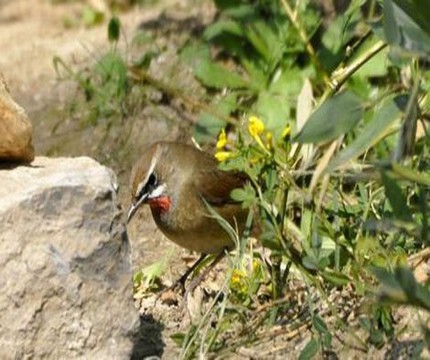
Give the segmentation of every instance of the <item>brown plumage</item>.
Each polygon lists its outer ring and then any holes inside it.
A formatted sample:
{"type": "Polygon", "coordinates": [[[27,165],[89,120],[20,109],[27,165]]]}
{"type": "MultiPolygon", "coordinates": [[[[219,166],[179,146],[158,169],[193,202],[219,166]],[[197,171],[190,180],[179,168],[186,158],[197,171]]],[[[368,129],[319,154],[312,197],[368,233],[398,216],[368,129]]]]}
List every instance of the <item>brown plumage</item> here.
{"type": "Polygon", "coordinates": [[[210,216],[206,203],[216,211],[236,229],[243,231],[248,211],[232,200],[230,194],[233,189],[243,187],[247,180],[245,175],[237,172],[227,172],[219,170],[217,161],[211,156],[191,146],[183,144],[170,142],[159,142],[146,149],[134,167],[131,178],[131,186],[132,204],[129,212],[128,221],[132,218],[138,208],[143,204],[149,204],[155,221],[160,229],[168,238],[184,248],[206,254],[214,253],[218,254],[227,249],[231,249],[234,245],[228,234],[214,218],[210,216]]]}

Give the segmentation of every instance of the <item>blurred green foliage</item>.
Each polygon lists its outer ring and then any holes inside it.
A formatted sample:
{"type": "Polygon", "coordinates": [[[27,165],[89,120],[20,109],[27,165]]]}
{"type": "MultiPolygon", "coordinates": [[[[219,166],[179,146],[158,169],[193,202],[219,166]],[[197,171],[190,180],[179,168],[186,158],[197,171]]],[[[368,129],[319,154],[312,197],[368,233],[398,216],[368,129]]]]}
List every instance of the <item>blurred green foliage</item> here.
{"type": "MultiPolygon", "coordinates": [[[[429,286],[418,284],[411,271],[406,269],[409,257],[426,250],[430,240],[428,225],[430,197],[429,186],[429,157],[430,136],[428,130],[429,100],[430,18],[425,16],[425,3],[418,1],[352,1],[327,24],[321,16],[321,10],[314,1],[215,1],[218,11],[217,19],[205,29],[201,37],[190,40],[182,52],[182,58],[193,70],[196,77],[214,95],[211,105],[237,121],[235,140],[223,145],[218,152],[222,168],[245,171],[254,186],[232,193],[233,198],[258,209],[262,230],[259,240],[264,249],[270,249],[270,261],[254,253],[255,260],[265,267],[272,299],[285,297],[292,276],[288,264],[292,262],[323,299],[334,288],[353,287],[358,294],[375,293],[377,300],[372,311],[361,319],[371,344],[380,347],[395,334],[390,305],[407,304],[428,310],[429,286]],[[290,127],[292,136],[284,135],[290,127]],[[377,281],[381,282],[381,288],[375,287],[377,281]],[[260,125],[253,129],[256,120],[260,125]]],[[[306,359],[331,350],[332,330],[316,312],[311,314],[314,336],[304,349],[300,358],[306,359]]],[[[195,136],[200,142],[212,138],[228,125],[222,118],[202,112],[195,129],[195,136]]],[[[231,291],[236,295],[240,284],[242,293],[249,287],[236,279],[241,270],[239,266],[231,291]]],[[[256,279],[252,272],[242,278],[256,279]]],[[[261,287],[253,288],[256,295],[261,287]]]]}

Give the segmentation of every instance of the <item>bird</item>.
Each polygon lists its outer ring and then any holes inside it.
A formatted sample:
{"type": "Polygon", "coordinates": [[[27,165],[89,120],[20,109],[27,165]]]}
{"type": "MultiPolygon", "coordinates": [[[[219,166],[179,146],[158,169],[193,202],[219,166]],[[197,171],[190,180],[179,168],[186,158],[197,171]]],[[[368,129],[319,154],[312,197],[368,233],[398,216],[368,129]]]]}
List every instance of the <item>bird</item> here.
{"type": "MultiPolygon", "coordinates": [[[[244,173],[237,171],[224,171],[219,169],[217,160],[209,154],[198,149],[194,146],[182,143],[161,141],[151,145],[144,150],[132,169],[130,180],[131,198],[131,204],[128,211],[127,224],[144,204],[149,205],[154,220],[161,232],[170,240],[184,248],[201,254],[200,258],[174,284],[179,284],[184,288],[185,281],[191,272],[210,254],[216,255],[215,259],[208,269],[212,269],[228,250],[234,248],[234,241],[216,218],[210,213],[209,208],[213,209],[235,229],[241,234],[244,230],[249,210],[243,207],[241,203],[233,200],[230,196],[233,189],[243,188],[248,181],[248,177],[244,173]]],[[[208,271],[199,276],[204,277],[208,271]]],[[[190,288],[197,286],[190,284],[190,288]]]]}

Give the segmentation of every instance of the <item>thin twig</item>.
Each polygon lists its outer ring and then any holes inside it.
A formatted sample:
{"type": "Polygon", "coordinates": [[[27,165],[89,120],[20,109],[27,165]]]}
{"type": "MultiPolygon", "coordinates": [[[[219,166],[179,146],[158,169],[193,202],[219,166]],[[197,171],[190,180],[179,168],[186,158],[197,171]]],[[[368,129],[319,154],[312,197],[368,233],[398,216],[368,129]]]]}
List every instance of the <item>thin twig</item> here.
{"type": "MultiPolygon", "coordinates": [[[[290,301],[293,295],[294,294],[290,293],[282,298],[281,298],[271,301],[270,303],[264,304],[255,309],[256,310],[253,312],[253,316],[259,313],[280,305],[282,305],[290,301]]],[[[299,288],[294,290],[296,292],[302,290],[303,290],[307,287],[303,286],[299,288]]]]}
{"type": "Polygon", "coordinates": [[[310,57],[310,59],[314,65],[323,75],[325,81],[329,83],[329,78],[318,58],[316,53],[305,30],[300,22],[299,22],[287,0],[281,0],[281,2],[285,10],[285,11],[291,22],[298,32],[300,37],[305,45],[306,50],[310,57]]]}

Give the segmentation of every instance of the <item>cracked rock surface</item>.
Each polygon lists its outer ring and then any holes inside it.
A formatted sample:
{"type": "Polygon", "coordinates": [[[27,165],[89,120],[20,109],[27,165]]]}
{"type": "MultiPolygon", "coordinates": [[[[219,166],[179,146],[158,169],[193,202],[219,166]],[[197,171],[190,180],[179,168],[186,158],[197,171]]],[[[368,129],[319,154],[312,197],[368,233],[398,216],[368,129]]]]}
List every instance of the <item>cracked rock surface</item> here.
{"type": "Polygon", "coordinates": [[[31,166],[12,167],[0,169],[0,359],[36,358],[74,358],[129,359],[132,355],[135,347],[133,343],[139,324],[138,314],[133,304],[130,248],[118,205],[114,173],[90,158],[51,158],[37,157],[31,166]]]}

